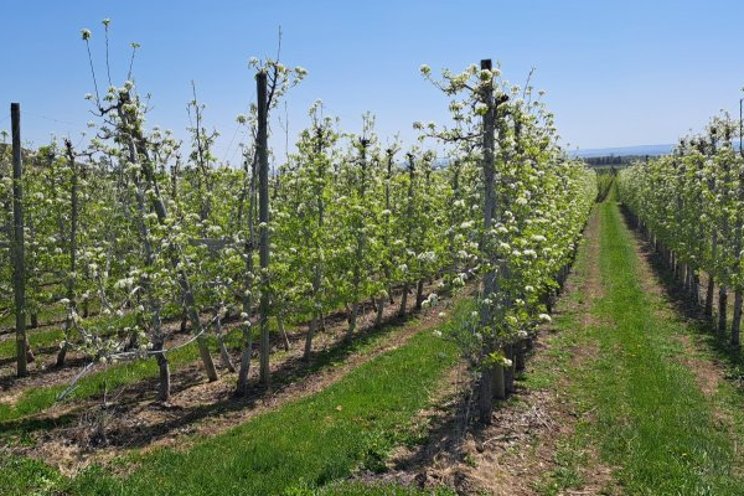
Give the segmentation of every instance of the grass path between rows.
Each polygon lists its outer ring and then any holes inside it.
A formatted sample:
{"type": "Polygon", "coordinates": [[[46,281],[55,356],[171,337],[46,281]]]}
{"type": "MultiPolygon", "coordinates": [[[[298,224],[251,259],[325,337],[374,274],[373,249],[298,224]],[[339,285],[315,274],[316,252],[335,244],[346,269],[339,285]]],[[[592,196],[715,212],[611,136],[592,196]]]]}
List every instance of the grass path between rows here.
{"type": "Polygon", "coordinates": [[[601,292],[593,301],[583,323],[565,330],[564,345],[591,354],[575,369],[566,371],[569,376],[565,388],[572,396],[579,418],[576,428],[556,454],[560,467],[548,474],[540,492],[544,494],[565,494],[586,486],[585,465],[592,463],[586,453],[598,452],[602,463],[610,467],[613,481],[595,494],[662,495],[744,495],[741,448],[744,443],[744,394],[725,379],[724,366],[714,363],[711,355],[696,337],[695,326],[684,321],[671,307],[645,259],[641,258],[636,239],[626,226],[614,197],[610,195],[606,201],[598,206],[600,223],[598,261],[601,292]]]}
{"type": "MultiPolygon", "coordinates": [[[[386,456],[395,445],[417,442],[423,434],[414,421],[418,412],[427,406],[440,380],[457,361],[456,347],[425,327],[402,346],[361,365],[323,391],[257,417],[223,434],[190,442],[187,450],[166,448],[140,455],[130,455],[112,463],[121,469],[121,475],[111,475],[109,468],[92,467],[70,480],[39,461],[15,457],[0,460],[0,494],[131,495],[180,495],[273,494],[306,495],[321,491],[325,494],[417,494],[413,489],[335,484],[359,468],[378,470],[383,467],[386,456]]],[[[466,299],[454,309],[455,313],[470,310],[466,299]]]]}

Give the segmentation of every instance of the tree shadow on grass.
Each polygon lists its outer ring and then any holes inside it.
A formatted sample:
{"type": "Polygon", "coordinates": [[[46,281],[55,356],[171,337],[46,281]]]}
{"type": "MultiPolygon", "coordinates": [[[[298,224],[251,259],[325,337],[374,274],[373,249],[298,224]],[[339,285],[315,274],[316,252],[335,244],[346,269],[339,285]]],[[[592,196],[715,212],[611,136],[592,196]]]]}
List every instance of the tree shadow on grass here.
{"type": "Polygon", "coordinates": [[[0,439],[7,435],[24,435],[39,431],[43,432],[66,427],[71,425],[79,416],[79,411],[72,411],[56,417],[33,417],[7,421],[0,423],[0,439]]]}

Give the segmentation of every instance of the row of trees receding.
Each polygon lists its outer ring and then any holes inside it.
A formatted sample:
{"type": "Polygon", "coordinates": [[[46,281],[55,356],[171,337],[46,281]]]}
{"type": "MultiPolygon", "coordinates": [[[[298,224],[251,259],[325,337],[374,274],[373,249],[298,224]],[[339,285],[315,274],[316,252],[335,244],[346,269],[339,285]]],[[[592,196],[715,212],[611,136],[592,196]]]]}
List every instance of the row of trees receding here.
{"type": "Polygon", "coordinates": [[[640,228],[644,231],[683,287],[693,304],[702,306],[705,315],[712,320],[717,313],[716,328],[722,337],[727,333],[732,346],[739,348],[744,288],[744,268],[742,264],[742,238],[744,226],[744,155],[739,144],[740,124],[732,120],[727,113],[712,118],[704,133],[683,137],[671,155],[644,162],[639,162],[619,174],[619,195],[640,228]],[[729,329],[728,310],[730,293],[734,296],[732,321],[729,329]]]}
{"type": "MultiPolygon", "coordinates": [[[[9,208],[14,186],[25,186],[25,197],[18,202],[28,221],[20,230],[27,249],[22,265],[30,269],[22,276],[29,301],[16,301],[19,337],[25,324],[25,314],[64,310],[64,336],[56,362],[61,367],[71,349],[110,366],[122,360],[155,359],[159,366],[158,400],[170,400],[170,356],[176,349],[194,348],[210,381],[219,376],[210,351],[217,348],[223,370],[237,372],[236,393],[249,391],[249,372],[258,336],[259,378],[266,387],[270,382],[270,354],[274,346],[290,347],[286,324],[307,325],[303,356],[311,361],[314,340],[330,314],[343,309],[348,318],[347,339],[354,340],[363,308],[373,308],[375,325],[380,326],[395,293],[401,296],[395,315],[405,318],[410,297],[416,309],[437,304],[439,291],[455,291],[471,280],[481,281],[471,310],[450,331],[473,370],[473,385],[478,384],[481,417],[488,422],[494,399],[507,396],[539,323],[549,320],[550,301],[565,277],[596,194],[596,176],[561,150],[552,117],[529,84],[523,89],[505,82],[488,60],[457,74],[445,70],[437,81],[425,65],[421,72],[450,98],[451,125],[416,124],[422,143],[404,151],[396,139],[383,143],[374,130],[374,118],[366,114],[360,134],[342,132],[338,120],[325,115],[321,102],[309,109],[309,126],[300,133],[294,152],[271,174],[270,115],[287,91],[307,76],[304,68],[289,68],[277,60],[251,61],[256,73],[257,100],[248,114],[237,117],[250,140],[242,145],[242,165],[238,169],[216,161],[213,150],[217,132],[207,130],[205,108],[195,97],[189,104],[191,149],[164,130],[146,127],[147,101],[136,89],[131,70],[122,86],[112,85],[107,57],[108,89],[100,95],[94,70],[94,93],[88,96],[98,117],[94,136],[84,150],[54,143],[31,154],[22,178],[7,180],[5,154],[2,161],[2,200],[9,208]],[[446,150],[445,165],[421,145],[436,139],[446,150]],[[229,350],[238,347],[240,360],[236,368],[229,350]]],[[[19,339],[18,373],[23,376],[25,353],[19,339]]],[[[4,274],[0,289],[10,295],[12,276],[4,274]]],[[[84,30],[83,39],[88,45],[92,34],[84,30]]]]}

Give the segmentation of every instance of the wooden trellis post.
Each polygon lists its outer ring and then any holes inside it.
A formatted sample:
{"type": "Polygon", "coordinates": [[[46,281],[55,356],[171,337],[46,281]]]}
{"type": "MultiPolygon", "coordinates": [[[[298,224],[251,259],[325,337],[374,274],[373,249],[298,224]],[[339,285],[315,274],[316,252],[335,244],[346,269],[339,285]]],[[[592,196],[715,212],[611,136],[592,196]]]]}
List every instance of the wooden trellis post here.
{"type": "Polygon", "coordinates": [[[261,274],[261,294],[259,303],[261,344],[260,353],[260,380],[267,388],[270,384],[270,370],[269,366],[270,338],[268,323],[268,316],[270,309],[270,300],[268,275],[269,263],[269,205],[268,160],[268,111],[267,74],[263,70],[256,75],[257,85],[257,112],[258,118],[257,141],[259,196],[259,255],[261,274]]]}
{"type": "Polygon", "coordinates": [[[24,218],[23,210],[22,163],[22,157],[20,127],[20,103],[11,103],[12,151],[13,179],[13,222],[14,226],[12,244],[13,274],[13,281],[16,328],[17,377],[28,376],[27,363],[28,346],[25,327],[26,311],[25,282],[24,218]]]}

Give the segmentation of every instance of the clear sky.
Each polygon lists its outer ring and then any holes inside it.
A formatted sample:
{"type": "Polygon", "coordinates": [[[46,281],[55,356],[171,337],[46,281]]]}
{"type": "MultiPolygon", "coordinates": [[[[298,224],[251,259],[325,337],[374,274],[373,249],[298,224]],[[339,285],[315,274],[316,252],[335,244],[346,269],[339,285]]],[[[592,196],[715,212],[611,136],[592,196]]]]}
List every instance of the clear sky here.
{"type": "MultiPolygon", "coordinates": [[[[200,100],[207,104],[207,122],[223,133],[217,148],[218,157],[235,160],[235,115],[244,112],[254,96],[255,84],[247,63],[250,56],[266,56],[275,53],[278,26],[283,27],[283,62],[308,68],[309,76],[287,99],[291,135],[307,124],[306,109],[318,97],[326,103],[327,113],[340,116],[344,130],[357,131],[367,109],[377,115],[378,130],[384,138],[399,132],[406,141],[413,139],[412,121],[446,120],[447,99],[419,76],[418,67],[425,62],[435,70],[445,67],[459,70],[488,56],[500,62],[506,78],[522,84],[531,67],[536,67],[535,86],[547,90],[546,101],[556,115],[560,134],[575,148],[671,143],[690,128],[699,129],[722,107],[736,113],[744,79],[743,2],[734,0],[678,1],[595,0],[347,1],[315,0],[213,1],[2,0],[0,101],[5,109],[12,100],[22,102],[24,138],[42,145],[51,134],[79,136],[90,116],[83,95],[93,89],[80,28],[93,29],[92,49],[101,74],[103,57],[102,18],[111,17],[113,77],[120,85],[126,73],[129,42],[141,43],[135,72],[139,90],[152,93],[151,125],[158,124],[184,136],[188,121],[185,104],[190,100],[190,80],[196,80],[200,100]]],[[[6,109],[0,114],[0,129],[9,127],[6,109]]],[[[284,149],[275,136],[276,151],[282,155],[284,149]]]]}

